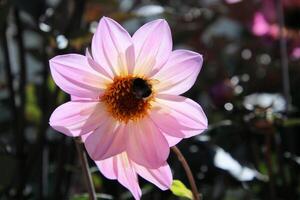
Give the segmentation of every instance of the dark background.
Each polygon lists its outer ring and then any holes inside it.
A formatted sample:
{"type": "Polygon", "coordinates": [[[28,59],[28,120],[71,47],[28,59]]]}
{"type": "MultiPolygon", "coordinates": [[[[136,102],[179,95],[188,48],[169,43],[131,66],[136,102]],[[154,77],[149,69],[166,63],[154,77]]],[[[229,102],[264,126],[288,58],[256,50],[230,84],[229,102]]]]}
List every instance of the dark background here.
{"type": "MultiPolygon", "coordinates": [[[[0,0],[0,166],[0,200],[13,199],[63,199],[82,200],[88,198],[73,140],[51,129],[48,124],[49,115],[59,105],[70,98],[56,87],[49,74],[48,60],[55,55],[72,52],[84,54],[85,49],[90,45],[91,37],[99,19],[103,16],[111,17],[123,25],[131,34],[143,24],[156,18],[165,18],[171,27],[173,36],[174,47],[188,49],[201,53],[204,57],[204,65],[196,83],[193,88],[184,95],[193,99],[201,104],[209,119],[209,129],[199,136],[185,140],[178,145],[189,162],[204,200],[274,199],[291,200],[300,199],[300,147],[299,117],[300,97],[300,52],[296,53],[300,38],[300,6],[298,0],[290,0],[292,6],[283,6],[285,25],[282,38],[277,34],[256,35],[252,32],[253,20],[256,12],[260,11],[264,14],[273,13],[273,17],[267,17],[268,22],[274,27],[279,27],[278,13],[273,6],[265,7],[266,2],[276,3],[281,1],[263,0],[246,0],[231,4],[221,0],[160,0],[154,1],[139,0],[0,0]],[[288,61],[289,74],[282,73],[287,67],[284,61],[288,61]]],[[[98,171],[91,159],[90,164],[94,182],[99,199],[132,199],[131,194],[116,181],[107,180],[98,171]]],[[[169,191],[162,192],[153,185],[140,179],[140,183],[144,193],[142,199],[179,199],[169,191]]],[[[184,171],[172,153],[169,159],[175,179],[180,179],[189,187],[184,171]]]]}

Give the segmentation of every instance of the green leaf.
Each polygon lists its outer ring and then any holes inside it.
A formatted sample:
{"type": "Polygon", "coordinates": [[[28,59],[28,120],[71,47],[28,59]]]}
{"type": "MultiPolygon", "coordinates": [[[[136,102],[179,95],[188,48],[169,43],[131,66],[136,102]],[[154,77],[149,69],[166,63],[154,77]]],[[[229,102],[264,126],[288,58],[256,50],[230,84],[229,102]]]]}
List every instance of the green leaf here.
{"type": "MultiPolygon", "coordinates": [[[[76,194],[71,197],[70,200],[89,200],[90,198],[89,199],[89,194],[85,193],[81,194],[76,194]]],[[[96,199],[101,200],[109,200],[114,199],[113,196],[109,195],[110,194],[100,193],[96,193],[96,199]]]]}
{"type": "Polygon", "coordinates": [[[40,109],[38,105],[38,102],[36,92],[34,85],[30,84],[26,86],[27,101],[25,107],[26,116],[28,120],[32,122],[37,123],[39,122],[42,114],[40,109]]]}
{"type": "Polygon", "coordinates": [[[268,173],[268,170],[266,164],[264,162],[260,162],[258,166],[259,170],[259,172],[265,175],[269,174],[268,173]]]}
{"type": "Polygon", "coordinates": [[[101,188],[102,186],[102,181],[101,177],[97,174],[92,174],[92,178],[94,185],[95,188],[101,188]]]}
{"type": "Polygon", "coordinates": [[[182,197],[193,200],[193,196],[191,190],[190,190],[179,180],[173,180],[173,182],[170,189],[174,195],[179,196],[177,197],[182,197]]]}
{"type": "Polygon", "coordinates": [[[50,75],[49,75],[47,79],[47,84],[50,91],[52,93],[55,91],[56,87],[54,80],[52,79],[50,75]]]}
{"type": "Polygon", "coordinates": [[[88,194],[81,194],[79,195],[75,195],[70,199],[73,200],[89,200],[89,198],[88,194]]]}
{"type": "Polygon", "coordinates": [[[290,118],[283,121],[283,126],[286,127],[299,126],[300,124],[300,119],[298,118],[290,118]]]}

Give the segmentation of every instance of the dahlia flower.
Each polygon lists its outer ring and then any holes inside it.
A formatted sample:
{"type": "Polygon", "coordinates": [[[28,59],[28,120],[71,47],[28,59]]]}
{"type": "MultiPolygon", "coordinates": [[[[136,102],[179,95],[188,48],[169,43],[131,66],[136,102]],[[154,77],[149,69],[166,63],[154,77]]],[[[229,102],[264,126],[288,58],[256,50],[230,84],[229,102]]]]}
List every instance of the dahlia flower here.
{"type": "MultiPolygon", "coordinates": [[[[52,127],[68,136],[77,137],[84,137],[84,143],[89,156],[98,163],[102,172],[109,177],[114,178],[116,174],[105,173],[101,166],[114,160],[118,169],[127,165],[127,160],[134,168],[136,173],[151,181],[150,177],[140,172],[146,169],[156,172],[165,167],[169,152],[169,147],[178,143],[181,139],[190,137],[200,133],[207,128],[207,119],[200,105],[190,99],[179,95],[190,89],[195,82],[202,65],[202,56],[197,53],[186,50],[178,50],[172,51],[172,39],[170,29],[166,21],[161,19],[149,22],[136,31],[132,37],[115,21],[104,16],[100,21],[96,31],[92,39],[91,52],[87,51],[85,56],[77,54],[69,54],[56,56],[50,60],[50,67],[52,76],[55,82],[62,90],[71,95],[71,101],[59,106],[52,114],[49,122],[52,127]]],[[[158,186],[157,182],[153,181],[158,186]]]]}

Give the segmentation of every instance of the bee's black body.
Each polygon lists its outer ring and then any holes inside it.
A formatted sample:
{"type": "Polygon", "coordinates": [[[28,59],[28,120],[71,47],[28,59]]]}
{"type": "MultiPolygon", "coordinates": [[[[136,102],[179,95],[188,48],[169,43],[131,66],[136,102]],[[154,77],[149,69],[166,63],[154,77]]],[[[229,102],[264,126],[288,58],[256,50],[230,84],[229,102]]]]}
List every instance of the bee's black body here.
{"type": "Polygon", "coordinates": [[[136,98],[139,99],[146,98],[150,96],[152,92],[151,87],[144,79],[140,78],[135,78],[133,81],[132,90],[136,98]]]}

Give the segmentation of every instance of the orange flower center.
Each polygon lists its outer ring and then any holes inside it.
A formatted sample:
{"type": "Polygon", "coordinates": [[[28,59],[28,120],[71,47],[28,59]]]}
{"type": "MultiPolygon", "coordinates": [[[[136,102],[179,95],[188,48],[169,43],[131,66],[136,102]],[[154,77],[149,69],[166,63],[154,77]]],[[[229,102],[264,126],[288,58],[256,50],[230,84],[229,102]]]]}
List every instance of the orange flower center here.
{"type": "Polygon", "coordinates": [[[153,98],[152,86],[149,81],[143,78],[136,77],[130,76],[124,77],[115,77],[113,82],[107,88],[105,92],[99,99],[105,104],[107,110],[112,116],[112,117],[121,122],[127,123],[130,120],[136,121],[137,120],[144,117],[147,114],[151,107],[151,103],[150,102],[153,98]]]}

